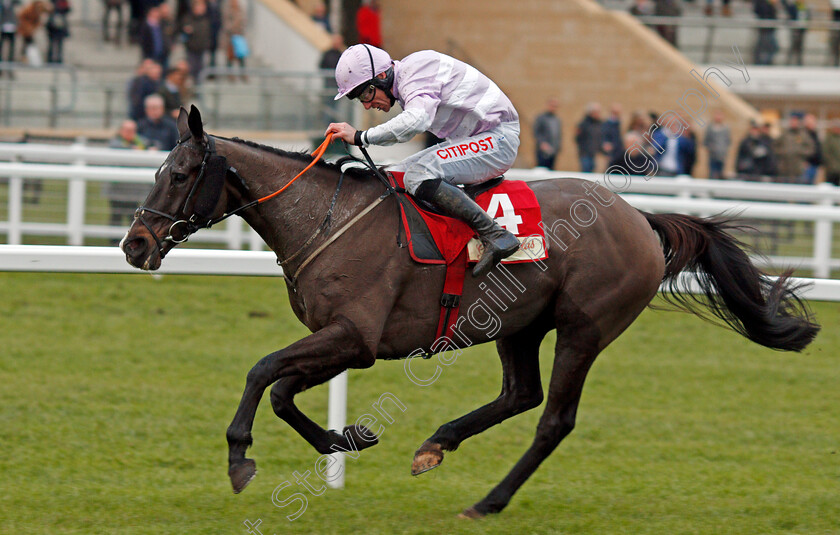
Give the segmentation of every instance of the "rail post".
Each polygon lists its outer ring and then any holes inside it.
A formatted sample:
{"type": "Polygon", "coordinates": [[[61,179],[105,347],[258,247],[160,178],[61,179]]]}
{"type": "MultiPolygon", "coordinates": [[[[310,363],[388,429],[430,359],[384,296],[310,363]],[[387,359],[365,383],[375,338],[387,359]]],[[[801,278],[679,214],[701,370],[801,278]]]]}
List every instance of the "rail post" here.
{"type": "Polygon", "coordinates": [[[9,191],[8,208],[9,226],[7,240],[8,244],[13,245],[22,245],[22,210],[23,188],[23,177],[10,177],[9,182],[9,191]]]}
{"type": "MultiPolygon", "coordinates": [[[[820,278],[829,278],[831,269],[831,256],[833,225],[832,221],[825,219],[816,219],[814,227],[814,247],[813,251],[814,269],[814,276],[820,278]]],[[[818,206],[825,206],[829,207],[833,205],[833,200],[827,196],[818,202],[818,206]]],[[[821,189],[830,189],[834,186],[825,183],[815,186],[821,189]]]]}
{"type": "MultiPolygon", "coordinates": [[[[334,429],[341,433],[346,423],[346,407],[348,384],[348,373],[346,370],[329,381],[328,426],[329,429],[334,429]]],[[[345,461],[344,454],[340,453],[335,453],[330,455],[336,460],[329,467],[327,471],[327,484],[332,488],[343,488],[345,477],[345,461]]]]}
{"type": "MultiPolygon", "coordinates": [[[[83,245],[84,241],[84,220],[86,200],[86,183],[85,179],[76,177],[69,180],[68,188],[67,209],[67,228],[69,245],[83,245]]],[[[84,166],[86,163],[84,157],[80,154],[78,158],[74,160],[73,165],[84,166]]],[[[81,153],[86,149],[83,144],[76,143],[72,146],[73,150],[81,153]]]]}
{"type": "Polygon", "coordinates": [[[243,220],[238,217],[231,217],[225,221],[226,226],[227,244],[228,248],[232,250],[238,250],[242,248],[243,240],[243,220]]]}

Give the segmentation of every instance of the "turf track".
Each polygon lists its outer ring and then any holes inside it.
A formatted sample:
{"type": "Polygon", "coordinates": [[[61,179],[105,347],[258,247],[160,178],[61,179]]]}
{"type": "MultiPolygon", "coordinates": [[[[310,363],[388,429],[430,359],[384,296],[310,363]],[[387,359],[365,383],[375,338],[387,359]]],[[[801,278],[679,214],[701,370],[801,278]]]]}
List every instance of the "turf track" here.
{"type": "MultiPolygon", "coordinates": [[[[307,511],[292,523],[284,517],[298,508],[272,505],[272,490],[313,466],[318,455],[272,413],[266,395],[258,413],[250,455],[257,460],[259,475],[243,494],[234,497],[227,480],[225,430],[236,407],[247,371],[260,357],[307,334],[290,313],[282,280],[262,278],[178,277],[0,274],[0,446],[0,533],[248,534],[244,521],[261,520],[260,533],[516,533],[746,534],[765,533],[840,534],[840,367],[836,304],[814,304],[824,331],[804,354],[783,354],[760,348],[729,332],[681,313],[648,311],[595,364],[585,389],[576,430],[520,491],[503,514],[477,522],[457,520],[455,514],[480,498],[504,476],[531,440],[541,407],[469,440],[438,469],[413,479],[408,472],[414,449],[441,424],[497,396],[501,370],[491,344],[467,352],[430,387],[420,388],[407,380],[401,363],[381,362],[370,370],[351,372],[349,417],[361,415],[384,391],[393,393],[407,406],[384,431],[380,444],[348,462],[347,489],[309,497],[307,511]]],[[[301,408],[323,424],[326,412],[325,386],[299,396],[301,408]]],[[[551,364],[552,340],[544,342],[542,359],[545,383],[551,364]]],[[[282,500],[296,490],[289,486],[278,495],[282,500]]],[[[432,372],[433,361],[417,372],[432,372]]]]}

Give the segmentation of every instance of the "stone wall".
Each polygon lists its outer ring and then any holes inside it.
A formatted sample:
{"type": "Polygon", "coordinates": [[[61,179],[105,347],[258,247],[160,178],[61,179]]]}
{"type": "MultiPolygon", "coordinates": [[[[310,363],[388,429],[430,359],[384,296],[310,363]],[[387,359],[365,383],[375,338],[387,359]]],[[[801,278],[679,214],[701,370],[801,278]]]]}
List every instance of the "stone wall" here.
{"type": "MultiPolygon", "coordinates": [[[[588,102],[596,101],[606,108],[615,101],[623,106],[625,124],[632,110],[679,111],[681,100],[701,111],[693,122],[696,130],[702,130],[698,120],[709,122],[714,109],[721,109],[733,130],[734,146],[745,132],[749,121],[757,111],[716,80],[711,82],[719,96],[691,75],[694,65],[652,31],[639,23],[627,13],[606,11],[593,0],[539,0],[493,1],[479,0],[406,2],[395,0],[382,0],[383,36],[386,47],[393,57],[400,58],[414,51],[431,48],[454,56],[470,63],[493,79],[510,97],[520,114],[522,126],[522,143],[516,167],[528,167],[535,164],[532,124],[549,97],[559,98],[563,125],[563,150],[556,169],[578,171],[574,132],[588,102]],[[698,95],[703,95],[706,105],[704,110],[698,95]]],[[[734,85],[747,83],[743,74],[731,67],[719,65],[721,71],[734,85]]],[[[700,150],[695,176],[708,176],[705,151],[700,150]]]]}

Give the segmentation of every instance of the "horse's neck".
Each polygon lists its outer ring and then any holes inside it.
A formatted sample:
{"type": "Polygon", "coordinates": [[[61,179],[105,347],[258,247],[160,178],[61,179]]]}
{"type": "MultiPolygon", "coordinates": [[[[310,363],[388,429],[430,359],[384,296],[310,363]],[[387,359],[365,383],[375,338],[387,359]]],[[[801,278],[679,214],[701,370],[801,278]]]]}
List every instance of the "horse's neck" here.
{"type": "MultiPolygon", "coordinates": [[[[299,178],[286,191],[241,215],[282,261],[301,250],[313,236],[326,217],[338,184],[339,174],[332,169],[316,166],[299,178]]],[[[308,164],[292,157],[268,153],[248,146],[248,151],[234,163],[250,191],[250,201],[266,196],[282,188],[308,164]]],[[[357,180],[344,180],[340,192],[341,196],[352,196],[362,202],[368,197],[374,197],[378,194],[369,187],[360,187],[357,180]]],[[[332,220],[340,222],[343,218],[343,214],[335,212],[332,220]]]]}

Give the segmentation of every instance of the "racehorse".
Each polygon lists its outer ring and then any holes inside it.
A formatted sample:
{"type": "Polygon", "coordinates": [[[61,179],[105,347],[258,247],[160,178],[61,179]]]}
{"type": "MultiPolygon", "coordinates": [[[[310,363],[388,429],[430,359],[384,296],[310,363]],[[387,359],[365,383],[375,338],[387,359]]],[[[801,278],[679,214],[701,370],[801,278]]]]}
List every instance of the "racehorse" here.
{"type": "MultiPolygon", "coordinates": [[[[181,139],[156,173],[156,182],[121,244],[130,265],[147,270],[157,270],[166,254],[190,234],[233,213],[241,215],[275,253],[283,269],[293,311],[313,334],[262,358],[248,373],[245,390],[227,434],[230,478],[234,492],[241,492],[257,472],[254,460],[246,458],[256,409],[267,387],[274,412],[322,454],[366,448],[376,443],[375,435],[362,425],[347,426],[342,433],[321,428],[294,405],[295,394],[328,380],[349,368],[369,368],[378,359],[406,359],[418,348],[431,348],[436,332],[445,267],[416,264],[398,243],[399,213],[382,183],[365,171],[343,172],[334,164],[319,163],[293,184],[310,156],[206,134],[197,108],[188,113],[182,108],[177,122],[181,139]]],[[[519,295],[497,311],[499,323],[490,332],[480,319],[459,323],[459,340],[447,349],[495,340],[503,368],[502,392],[495,400],[439,428],[416,452],[411,469],[415,475],[441,464],[445,451],[454,451],[464,440],[544,402],[537,357],[542,339],[552,328],[558,332],[546,405],[532,444],[506,477],[489,494],[461,514],[473,518],[502,511],[518,489],[573,428],[585,378],[597,355],[627,328],[652,300],[663,282],[670,287],[672,299],[680,308],[717,320],[755,342],[773,349],[800,351],[811,342],[819,330],[787,274],[773,280],[757,270],[732,234],[728,219],[643,213],[597,184],[572,178],[529,182],[539,201],[550,250],[545,261],[504,266],[506,280],[519,280],[519,295]],[[684,291],[678,276],[684,271],[702,291],[699,297],[684,291]]],[[[466,278],[461,299],[465,305],[485,297],[492,272],[478,278],[466,278]]]]}

